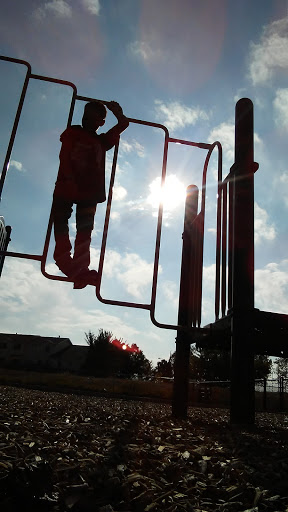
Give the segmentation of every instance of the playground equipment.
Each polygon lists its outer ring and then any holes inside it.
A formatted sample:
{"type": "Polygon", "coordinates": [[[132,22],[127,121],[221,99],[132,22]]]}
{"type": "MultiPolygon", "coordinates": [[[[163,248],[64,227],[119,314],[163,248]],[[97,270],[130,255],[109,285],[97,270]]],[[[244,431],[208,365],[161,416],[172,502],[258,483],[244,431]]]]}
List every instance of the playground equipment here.
{"type": "MultiPolygon", "coordinates": [[[[198,188],[192,185],[188,187],[185,212],[178,319],[177,325],[159,323],[155,317],[155,308],[161,236],[163,205],[159,204],[151,298],[150,304],[109,300],[101,297],[101,284],[118,152],[118,145],[115,145],[99,263],[99,283],[95,289],[97,298],[101,303],[149,310],[151,320],[156,327],[177,330],[173,404],[171,409],[176,417],[186,417],[188,405],[188,376],[190,347],[192,343],[222,350],[231,350],[231,423],[253,423],[255,414],[254,397],[254,354],[288,357],[287,339],[288,329],[288,316],[254,309],[254,174],[259,165],[254,162],[253,139],[253,103],[245,97],[236,104],[235,129],[235,162],[226,178],[222,181],[222,149],[220,143],[206,144],[171,138],[165,125],[129,118],[130,123],[142,124],[163,130],[165,135],[162,166],[162,187],[165,183],[168,145],[174,143],[189,145],[207,151],[203,172],[200,209],[198,213],[198,188]],[[215,291],[215,322],[201,328],[204,229],[205,223],[206,181],[208,165],[214,148],[218,148],[218,182],[215,291]]],[[[0,57],[0,59],[26,66],[27,71],[8,147],[0,182],[1,195],[27,89],[30,80],[41,80],[58,83],[73,89],[67,125],[71,123],[76,100],[91,101],[96,99],[79,96],[75,85],[61,80],[32,74],[30,63],[7,57],[0,57]]],[[[45,269],[53,221],[50,215],[43,252],[39,255],[9,252],[6,247],[1,247],[0,255],[32,259],[40,262],[43,275],[49,279],[69,281],[66,277],[49,274],[45,269]]]]}
{"type": "Polygon", "coordinates": [[[0,277],[1,276],[5,258],[5,254],[7,250],[9,242],[10,242],[11,226],[5,226],[5,222],[3,217],[1,215],[0,218],[0,250],[1,252],[2,250],[4,254],[3,255],[0,251],[0,277]]]}

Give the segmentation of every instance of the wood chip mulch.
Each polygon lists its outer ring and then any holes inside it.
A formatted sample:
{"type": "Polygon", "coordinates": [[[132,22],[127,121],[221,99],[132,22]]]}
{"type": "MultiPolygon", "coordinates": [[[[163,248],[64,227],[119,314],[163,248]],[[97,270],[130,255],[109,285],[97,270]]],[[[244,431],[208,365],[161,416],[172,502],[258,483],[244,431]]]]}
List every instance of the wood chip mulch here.
{"type": "Polygon", "coordinates": [[[284,414],[257,414],[256,427],[238,428],[229,425],[229,414],[226,409],[190,408],[188,421],[177,421],[172,418],[170,405],[47,392],[0,386],[0,509],[4,512],[20,511],[41,512],[132,512],[136,511],[197,512],[288,512],[288,416],[284,414]]]}

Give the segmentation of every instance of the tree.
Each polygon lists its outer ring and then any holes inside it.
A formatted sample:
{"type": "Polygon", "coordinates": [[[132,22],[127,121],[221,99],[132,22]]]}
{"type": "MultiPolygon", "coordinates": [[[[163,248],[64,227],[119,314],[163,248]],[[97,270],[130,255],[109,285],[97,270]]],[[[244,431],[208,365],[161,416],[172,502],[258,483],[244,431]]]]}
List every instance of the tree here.
{"type": "Polygon", "coordinates": [[[256,355],[254,359],[255,377],[256,379],[260,379],[267,378],[271,372],[272,364],[272,360],[266,355],[256,355]]]}
{"type": "Polygon", "coordinates": [[[172,377],[173,375],[173,364],[170,357],[169,361],[162,359],[162,360],[157,362],[156,368],[156,372],[158,376],[163,377],[172,377]]]}
{"type": "MultiPolygon", "coordinates": [[[[225,381],[231,379],[230,372],[230,352],[228,351],[213,350],[210,348],[203,348],[199,347],[197,348],[191,348],[190,357],[190,362],[189,377],[196,380],[217,381],[225,381]]],[[[272,361],[267,355],[256,355],[254,360],[255,374],[255,378],[260,379],[267,378],[271,371],[272,361]]],[[[171,357],[174,362],[175,357],[175,353],[171,357]]]]}
{"type": "Polygon", "coordinates": [[[89,347],[89,352],[86,364],[86,372],[90,375],[100,377],[104,377],[120,375],[130,377],[136,374],[140,376],[149,375],[151,372],[151,362],[145,357],[143,353],[135,343],[130,346],[121,339],[116,339],[111,332],[100,329],[97,336],[91,331],[85,334],[85,340],[89,347]]]}
{"type": "Polygon", "coordinates": [[[230,379],[230,352],[224,351],[212,350],[209,348],[199,348],[195,355],[199,354],[199,360],[196,365],[198,376],[201,380],[214,381],[225,381],[230,379]]]}
{"type": "Polygon", "coordinates": [[[89,330],[88,333],[85,333],[85,340],[87,344],[91,347],[95,347],[100,345],[100,344],[104,345],[110,342],[111,339],[113,335],[111,331],[104,331],[103,329],[99,329],[99,333],[97,337],[93,332],[89,330]]]}
{"type": "Polygon", "coordinates": [[[96,337],[94,333],[92,333],[89,329],[88,333],[85,333],[85,340],[89,347],[94,346],[94,345],[96,341],[96,337]]]}
{"type": "Polygon", "coordinates": [[[131,352],[125,351],[126,359],[124,367],[123,365],[122,372],[123,376],[130,377],[136,375],[140,377],[148,376],[151,374],[152,368],[151,362],[145,356],[142,351],[138,350],[137,352],[131,352]]]}
{"type": "Polygon", "coordinates": [[[275,360],[277,376],[278,376],[278,379],[282,377],[284,378],[288,378],[288,358],[279,358],[275,360]]]}
{"type": "Polygon", "coordinates": [[[89,346],[89,352],[86,364],[86,369],[87,373],[94,376],[105,377],[109,376],[111,373],[112,362],[111,351],[112,353],[110,341],[112,337],[112,333],[109,331],[105,331],[102,329],[100,329],[97,337],[92,331],[85,333],[85,340],[89,346]]]}

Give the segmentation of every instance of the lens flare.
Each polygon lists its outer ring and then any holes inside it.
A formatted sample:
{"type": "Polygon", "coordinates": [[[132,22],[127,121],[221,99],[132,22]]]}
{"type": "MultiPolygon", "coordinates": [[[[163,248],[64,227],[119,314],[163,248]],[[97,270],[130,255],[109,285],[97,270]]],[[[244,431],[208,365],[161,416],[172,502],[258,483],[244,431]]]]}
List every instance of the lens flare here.
{"type": "Polygon", "coordinates": [[[186,189],[183,183],[174,175],[169,175],[165,181],[165,185],[161,188],[161,180],[159,176],[149,185],[150,193],[146,201],[155,209],[159,208],[159,203],[162,202],[165,208],[165,210],[170,211],[175,210],[179,206],[185,202],[186,194],[186,189]]]}

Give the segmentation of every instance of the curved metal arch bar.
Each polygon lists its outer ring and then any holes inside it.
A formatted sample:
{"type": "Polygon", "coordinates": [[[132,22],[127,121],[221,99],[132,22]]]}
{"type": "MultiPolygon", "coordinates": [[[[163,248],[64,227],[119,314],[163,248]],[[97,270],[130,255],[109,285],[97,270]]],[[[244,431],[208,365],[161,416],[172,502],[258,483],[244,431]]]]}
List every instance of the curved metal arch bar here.
{"type": "Polygon", "coordinates": [[[74,83],[51,77],[47,77],[40,75],[31,74],[31,78],[36,80],[40,80],[48,82],[54,83],[71,87],[73,89],[73,93],[70,105],[69,113],[68,117],[67,126],[71,125],[75,104],[75,102],[77,98],[77,87],[74,83]]]}
{"type": "MultiPolygon", "coordinates": [[[[71,82],[70,82],[55,78],[32,74],[31,66],[29,62],[19,59],[0,55],[0,60],[23,65],[27,67],[27,71],[19,101],[12,130],[0,179],[0,200],[8,169],[8,165],[12,151],[17,131],[22,110],[26,95],[26,94],[30,79],[34,79],[39,80],[56,83],[61,85],[70,86],[73,90],[67,125],[71,124],[75,102],[77,95],[77,87],[71,82]]],[[[44,276],[52,279],[56,279],[65,281],[68,279],[55,276],[51,276],[45,272],[45,267],[52,225],[51,216],[51,212],[43,251],[42,255],[38,255],[32,254],[7,251],[0,251],[1,255],[35,260],[41,262],[41,270],[44,276]]]]}
{"type": "MultiPolygon", "coordinates": [[[[141,304],[132,302],[111,300],[103,298],[100,293],[101,284],[104,261],[109,223],[113,189],[117,162],[118,148],[118,143],[115,147],[112,167],[109,191],[106,212],[102,241],[99,264],[98,270],[99,276],[99,286],[96,287],[96,296],[99,301],[105,304],[115,305],[143,309],[151,310],[151,304],[141,304]]],[[[164,148],[162,164],[162,169],[161,186],[163,186],[165,182],[167,163],[167,158],[169,138],[169,133],[167,128],[163,125],[146,121],[129,118],[129,122],[153,127],[162,129],[165,133],[164,148]]],[[[152,295],[156,293],[157,279],[159,260],[159,254],[161,233],[163,210],[163,205],[160,203],[158,211],[157,232],[153,274],[152,295]]]]}
{"type": "MultiPolygon", "coordinates": [[[[217,320],[219,317],[220,289],[220,266],[221,246],[220,246],[222,231],[222,226],[221,222],[222,216],[222,190],[223,186],[222,179],[222,146],[219,141],[215,141],[212,145],[206,157],[203,173],[202,188],[201,212],[203,219],[202,236],[204,236],[205,207],[206,197],[206,189],[207,173],[209,162],[213,151],[217,146],[218,152],[218,165],[217,188],[217,195],[216,238],[216,252],[215,289],[215,316],[217,320]]],[[[201,299],[202,297],[203,267],[203,243],[201,246],[201,279],[199,280],[201,299]]],[[[201,310],[198,315],[201,323],[201,310]]]]}
{"type": "MultiPolygon", "coordinates": [[[[99,273],[100,277],[99,286],[96,287],[96,295],[98,300],[106,304],[116,305],[150,310],[151,321],[158,327],[176,330],[179,329],[187,330],[185,326],[178,326],[159,323],[155,318],[155,307],[159,260],[161,233],[162,228],[163,208],[162,202],[159,206],[155,250],[151,300],[151,304],[143,304],[131,302],[115,301],[102,298],[100,294],[100,290],[110,215],[113,188],[115,177],[118,149],[118,143],[115,148],[112,168],[109,192],[102,242],[99,265],[99,273]]],[[[77,87],[73,83],[59,79],[37,75],[31,73],[31,66],[28,62],[18,59],[4,56],[0,56],[0,60],[21,64],[27,66],[27,71],[18,106],[8,148],[0,181],[0,195],[2,191],[13,146],[30,78],[59,84],[72,87],[73,92],[67,124],[68,127],[72,120],[76,99],[87,101],[95,101],[94,98],[85,97],[77,95],[77,87]]],[[[135,123],[163,129],[165,136],[162,170],[161,186],[163,187],[165,183],[167,162],[168,146],[169,142],[195,146],[200,148],[209,150],[205,162],[203,174],[203,180],[202,199],[201,211],[204,211],[205,205],[205,193],[203,193],[209,159],[214,148],[219,143],[209,144],[192,142],[179,139],[169,138],[169,133],[167,129],[164,125],[130,118],[129,121],[135,123]]],[[[5,251],[0,251],[0,254],[4,254],[8,256],[37,260],[41,262],[41,271],[44,276],[52,280],[66,281],[71,282],[70,278],[48,274],[45,269],[53,221],[51,211],[42,255],[37,255],[5,251]]],[[[202,328],[192,327],[188,329],[194,332],[204,332],[202,328]]],[[[106,100],[98,100],[106,104],[106,100]]]]}
{"type": "MultiPolygon", "coordinates": [[[[203,169],[202,180],[202,192],[201,209],[194,222],[198,219],[200,219],[201,238],[203,238],[204,232],[205,209],[206,189],[206,183],[208,166],[213,150],[217,145],[218,151],[218,197],[222,181],[222,148],[221,144],[218,140],[212,144],[192,143],[175,139],[171,140],[175,142],[183,143],[199,147],[208,150],[203,169]]],[[[186,326],[161,323],[156,320],[155,315],[156,289],[156,284],[154,289],[152,289],[152,294],[150,314],[151,321],[156,327],[174,330],[178,330],[189,332],[193,332],[194,334],[207,332],[208,333],[210,329],[200,328],[201,318],[201,311],[198,312],[199,320],[199,326],[188,327],[186,326]]],[[[203,257],[203,244],[201,244],[200,248],[201,270],[201,276],[199,276],[198,285],[200,288],[200,292],[202,296],[203,257]]],[[[159,250],[157,255],[159,259],[159,250]]],[[[159,241],[159,247],[160,245],[160,239],[159,241]]]]}
{"type": "Polygon", "coordinates": [[[22,89],[19,102],[14,121],[8,146],[4,162],[0,180],[0,199],[1,201],[2,192],[8,169],[8,167],[15,139],[20,117],[22,110],[31,73],[31,65],[27,62],[23,60],[8,57],[4,56],[0,56],[0,60],[20,64],[26,66],[27,70],[22,89]]]}
{"type": "MultiPolygon", "coordinates": [[[[115,301],[102,298],[100,294],[100,290],[106,245],[107,235],[109,223],[113,188],[115,177],[119,142],[115,147],[111,174],[108,198],[107,203],[106,214],[103,233],[98,272],[100,277],[99,284],[95,289],[98,300],[106,304],[119,305],[124,305],[130,307],[146,309],[150,309],[150,304],[142,304],[126,302],[124,304],[120,301],[115,301]]],[[[70,282],[74,282],[67,277],[50,274],[46,272],[45,268],[47,257],[53,222],[51,209],[44,247],[43,254],[41,261],[41,271],[44,276],[49,279],[70,282]]],[[[65,85],[70,85],[75,88],[71,104],[69,116],[67,125],[71,124],[76,100],[89,102],[90,101],[99,101],[104,104],[108,104],[109,102],[101,99],[97,99],[76,94],[77,90],[74,84],[60,80],[59,82],[65,85]]],[[[150,126],[163,129],[165,134],[165,138],[169,138],[169,134],[167,128],[163,125],[146,121],[128,118],[129,122],[150,126]]],[[[38,75],[33,75],[33,78],[45,80],[46,77],[42,77],[38,75]]],[[[51,78],[49,81],[56,82],[58,83],[58,79],[51,78]]]]}

